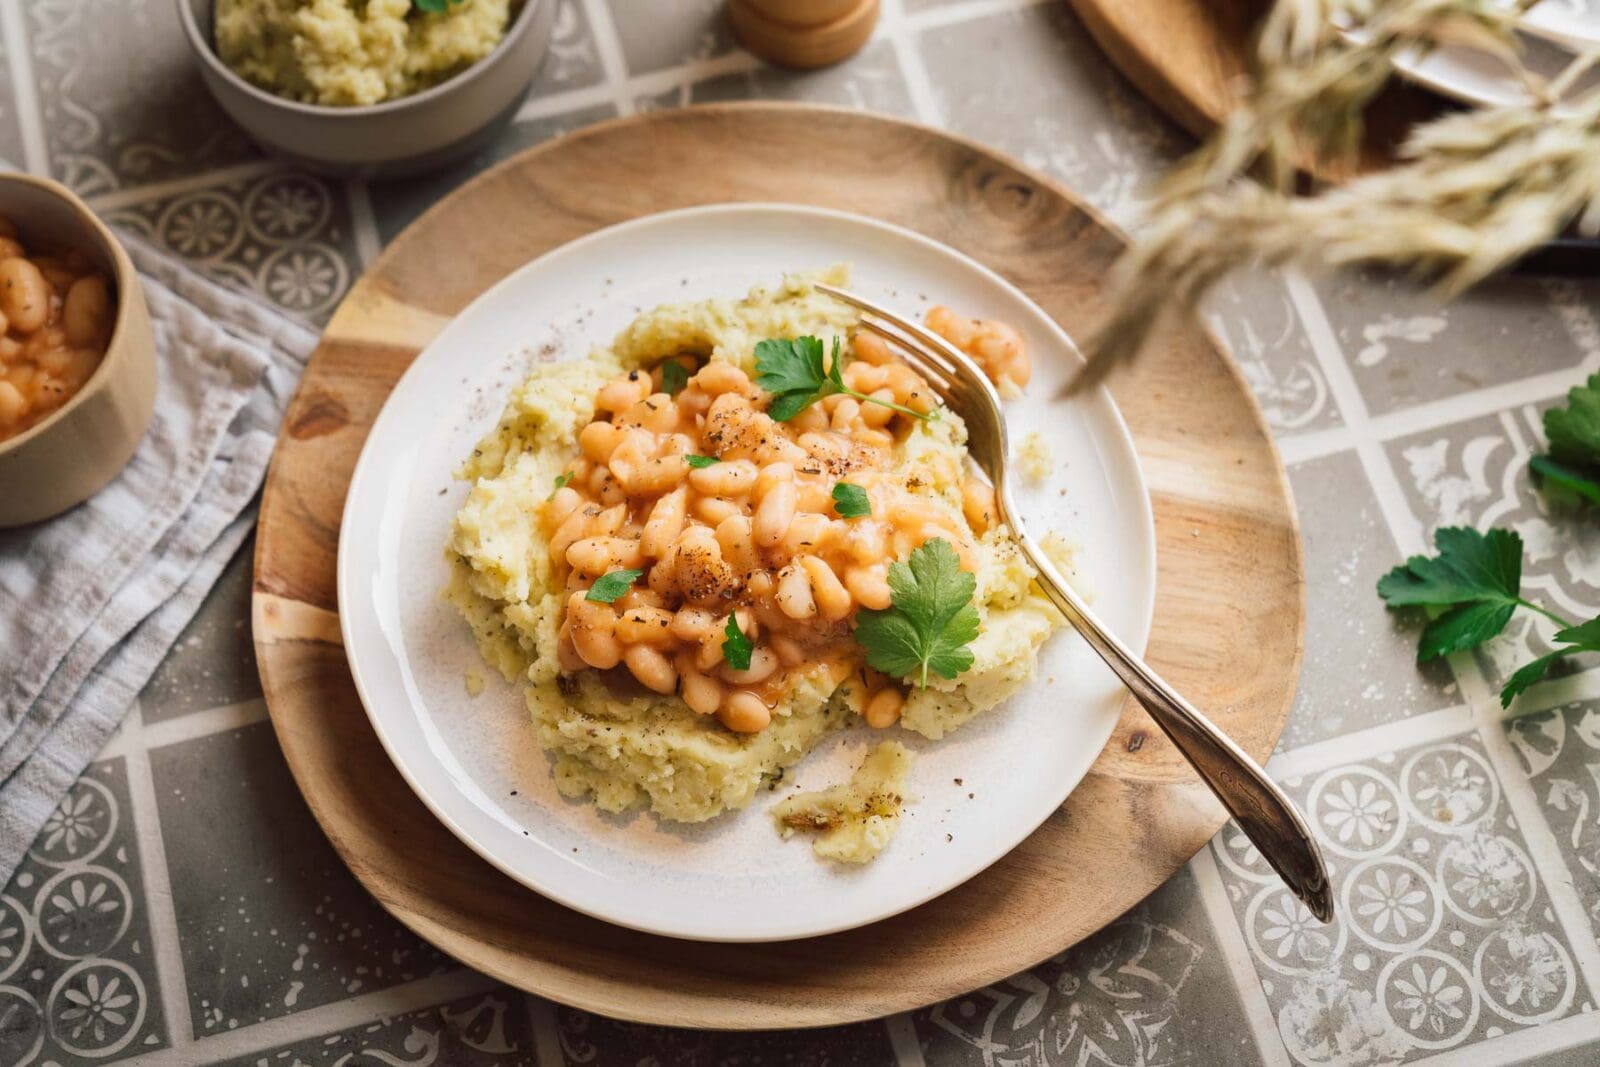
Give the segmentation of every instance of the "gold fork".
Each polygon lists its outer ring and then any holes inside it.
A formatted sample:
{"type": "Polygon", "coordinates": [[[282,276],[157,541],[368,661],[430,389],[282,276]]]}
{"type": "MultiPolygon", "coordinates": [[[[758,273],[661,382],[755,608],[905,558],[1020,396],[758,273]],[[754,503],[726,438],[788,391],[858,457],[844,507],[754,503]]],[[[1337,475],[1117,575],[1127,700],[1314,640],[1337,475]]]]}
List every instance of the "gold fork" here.
{"type": "Polygon", "coordinates": [[[945,403],[967,423],[969,454],[993,483],[998,513],[1037,572],[1040,588],[1125,685],[1188,760],[1284,882],[1320,921],[1331,920],[1334,906],[1326,864],[1306,822],[1291,800],[1239,746],[1167,683],[1102,624],[1025,531],[1007,481],[1008,440],[999,396],[991,382],[970,358],[937,334],[856,294],[819,282],[815,288],[864,312],[861,325],[903,349],[909,363],[926,378],[945,403]]]}

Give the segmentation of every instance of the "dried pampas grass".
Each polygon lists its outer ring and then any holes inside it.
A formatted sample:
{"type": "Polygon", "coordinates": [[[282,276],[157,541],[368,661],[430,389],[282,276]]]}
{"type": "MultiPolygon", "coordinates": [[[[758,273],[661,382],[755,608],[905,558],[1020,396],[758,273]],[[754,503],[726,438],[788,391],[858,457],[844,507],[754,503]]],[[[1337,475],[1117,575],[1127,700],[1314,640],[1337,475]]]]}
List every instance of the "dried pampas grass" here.
{"type": "Polygon", "coordinates": [[[1089,365],[1077,384],[1098,380],[1110,367],[1137,354],[1165,313],[1192,314],[1210,288],[1239,266],[1294,263],[1323,269],[1368,263],[1405,267],[1435,280],[1442,295],[1452,295],[1519,259],[1575,222],[1585,234],[1600,233],[1600,90],[1555,111],[1551,105],[1600,55],[1581,57],[1532,104],[1456,113],[1415,128],[1394,167],[1306,196],[1295,195],[1296,159],[1348,162],[1360,144],[1362,112],[1391,75],[1391,60],[1406,50],[1460,41],[1491,50],[1515,64],[1514,10],[1490,0],[1281,0],[1263,22],[1258,40],[1257,68],[1248,97],[1207,143],[1175,167],[1157,191],[1134,244],[1119,263],[1120,296],[1112,316],[1088,345],[1089,365]]]}

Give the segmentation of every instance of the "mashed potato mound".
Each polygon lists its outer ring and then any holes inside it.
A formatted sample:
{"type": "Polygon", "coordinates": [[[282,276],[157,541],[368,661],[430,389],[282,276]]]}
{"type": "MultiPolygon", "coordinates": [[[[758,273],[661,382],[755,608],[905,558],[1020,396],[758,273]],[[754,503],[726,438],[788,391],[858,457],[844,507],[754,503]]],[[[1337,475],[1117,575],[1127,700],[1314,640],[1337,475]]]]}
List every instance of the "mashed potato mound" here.
{"type": "MultiPolygon", "coordinates": [[[[484,437],[458,473],[473,485],[454,522],[447,549],[453,577],[447,592],[475,633],[483,658],[510,681],[522,680],[539,741],[553,756],[555,780],[564,795],[588,798],[613,813],[645,804],[662,818],[695,823],[747,805],[759,790],[831,732],[861,718],[864,690],[856,675],[861,662],[819,662],[803,672],[762,731],[740,734],[689,708],[679,697],[611,686],[599,671],[560,672],[557,635],[565,597],[536,518],[558,477],[573,463],[577,433],[593,416],[597,390],[610,379],[683,352],[753,370],[755,343],[761,339],[840,335],[855,327],[855,312],[811,289],[811,278],[799,276],[741,299],[712,299],[657,308],[640,316],[607,348],[598,348],[586,359],[542,365],[514,390],[495,429],[484,437]]],[[[980,635],[971,647],[975,664],[954,680],[932,677],[928,689],[910,691],[900,724],[933,739],[941,736],[1017,691],[1035,673],[1038,648],[1061,621],[1032,586],[1032,572],[1003,528],[974,538],[980,635]]],[[[943,408],[936,419],[917,423],[893,452],[893,475],[912,491],[960,520],[966,432],[960,418],[943,408]]],[[[838,266],[819,277],[843,285],[847,273],[838,266]]]]}
{"type": "Polygon", "coordinates": [[[513,12],[513,0],[456,0],[442,14],[416,10],[411,0],[216,0],[215,33],[219,58],[242,77],[277,95],[305,103],[339,106],[370,105],[415,93],[446,80],[489,54],[503,38],[513,12]]]}

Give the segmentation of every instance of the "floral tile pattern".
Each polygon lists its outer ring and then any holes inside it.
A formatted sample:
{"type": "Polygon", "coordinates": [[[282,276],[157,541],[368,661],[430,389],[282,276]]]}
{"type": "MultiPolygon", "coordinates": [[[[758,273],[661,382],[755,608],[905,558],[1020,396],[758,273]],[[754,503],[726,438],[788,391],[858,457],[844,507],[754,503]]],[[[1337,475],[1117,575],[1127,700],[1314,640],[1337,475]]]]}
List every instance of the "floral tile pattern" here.
{"type": "Polygon", "coordinates": [[[110,220],[179,255],[199,269],[226,282],[258,292],[291,314],[317,323],[327,319],[359,271],[348,205],[340,187],[325,179],[283,170],[166,197],[159,197],[109,212],[110,220]]]}
{"type": "Polygon", "coordinates": [[[165,720],[193,711],[234,704],[260,697],[261,689],[250,631],[250,607],[254,540],[252,536],[227,567],[195,617],[141,693],[140,708],[145,722],[165,720]]]}
{"type": "Polygon", "coordinates": [[[50,818],[9,885],[0,892],[0,1064],[104,1061],[163,1049],[169,1040],[154,964],[124,760],[110,759],[92,765],[50,818]]]}
{"type": "Polygon", "coordinates": [[[1300,517],[1309,588],[1317,592],[1307,597],[1305,648],[1296,700],[1280,746],[1287,749],[1459,703],[1460,693],[1446,664],[1417,668],[1414,633],[1385,608],[1375,592],[1376,580],[1400,561],[1401,553],[1382,528],[1379,508],[1359,461],[1352,453],[1342,453],[1290,467],[1290,479],[1300,517]],[[1351,663],[1361,663],[1361,671],[1351,671],[1351,663]]]}
{"type": "MultiPolygon", "coordinates": [[[[1527,459],[1544,446],[1538,411],[1557,402],[1555,397],[1546,403],[1474,419],[1389,442],[1386,449],[1428,544],[1439,527],[1461,525],[1515,529],[1524,541],[1523,595],[1576,622],[1600,614],[1600,556],[1596,552],[1596,523],[1590,517],[1552,514],[1530,481],[1527,459]]],[[[1514,617],[1504,633],[1474,652],[1490,683],[1498,688],[1520,664],[1549,650],[1549,640],[1557,627],[1547,619],[1525,611],[1514,617]]]]}
{"type": "MultiPolygon", "coordinates": [[[[432,989],[472,976],[392,922],[338,861],[297,794],[268,725],[199,713],[259,697],[248,632],[249,553],[240,553],[140,699],[142,714],[78,783],[0,899],[0,1065],[108,1062],[132,1058],[256,1067],[421,1067],[444,1064],[1019,1067],[1420,1063],[1442,1053],[1460,1063],[1600,1063],[1600,1013],[1585,975],[1600,944],[1600,700],[1542,710],[1537,689],[1503,726],[1493,697],[1472,708],[1447,663],[1416,669],[1414,634],[1373,595],[1375,579],[1441,524],[1510,525],[1525,538],[1528,594],[1577,619],[1600,611],[1595,525],[1547,514],[1526,480],[1526,458],[1540,442],[1538,408],[1600,364],[1600,282],[1512,275],[1444,308],[1400,280],[1374,273],[1314,282],[1309,294],[1270,274],[1231,279],[1206,310],[1277,433],[1288,442],[1308,567],[1306,655],[1282,766],[1318,768],[1289,783],[1329,845],[1340,920],[1321,928],[1293,905],[1237,831],[1096,937],[993,986],[892,1021],[808,1032],[726,1035],[623,1024],[535,1000],[485,980],[470,997],[432,989]]],[[[1151,178],[1191,143],[1116,74],[1062,0],[887,0],[877,36],[850,62],[810,74],[771,69],[737,49],[719,0],[558,0],[553,38],[516,123],[476,157],[419,180],[355,184],[306,175],[260,154],[208,98],[177,29],[175,0],[0,0],[0,161],[50,172],[83,191],[115,222],[312,323],[326,321],[370,254],[451,189],[516,152],[625,111],[744,99],[803,99],[922,118],[1019,156],[1132,227],[1151,178]]],[[[1521,619],[1476,657],[1491,685],[1546,644],[1549,629],[1521,619]]]]}
{"type": "Polygon", "coordinates": [[[1280,276],[1273,274],[1231,276],[1218,290],[1210,302],[1208,321],[1237,362],[1273,430],[1281,434],[1326,428],[1342,421],[1327,384],[1280,276]]]}
{"type": "Polygon", "coordinates": [[[1594,816],[1600,815],[1600,701],[1583,701],[1509,720],[1503,725],[1525,775],[1530,780],[1547,824],[1564,851],[1569,873],[1589,919],[1600,922],[1600,820],[1594,816]]]}
{"type": "MultiPolygon", "coordinates": [[[[1334,922],[1323,927],[1283,886],[1232,823],[1212,842],[1229,896],[1285,1045],[1296,1063],[1341,1064],[1407,1062],[1593,1010],[1594,996],[1577,968],[1570,943],[1557,921],[1541,875],[1480,739],[1471,732],[1336,767],[1284,783],[1306,812],[1329,854],[1339,909],[1334,922]]],[[[1494,1062],[1491,1047],[1484,1048],[1484,1062],[1494,1062]]]]}
{"type": "Polygon", "coordinates": [[[315,1035],[286,1046],[235,1058],[214,1061],[215,1067],[378,1067],[430,1067],[434,1065],[533,1067],[538,1063],[523,993],[505,989],[424,1010],[381,1019],[336,1033],[315,1035]]]}
{"type": "Polygon", "coordinates": [[[33,66],[52,172],[85,196],[146,184],[259,158],[259,150],[230,122],[207,93],[179,25],[176,4],[167,0],[28,0],[24,4],[33,66]]]}
{"type": "Polygon", "coordinates": [[[1050,1067],[1094,1064],[1106,1067],[1147,1067],[1206,1062],[1242,1065],[1262,1062],[1243,1018],[1243,1010],[1198,900],[1193,876],[1187,867],[1138,906],[1083,943],[1004,982],[914,1014],[913,1018],[926,1063],[981,1067],[1050,1067]],[[1211,1060],[1197,1058],[1196,1049],[1204,1047],[1211,1060]]]}
{"type": "Polygon", "coordinates": [[[1371,272],[1320,282],[1324,306],[1370,411],[1385,412],[1550,371],[1600,367],[1600,282],[1513,274],[1485,283],[1445,307],[1434,297],[1404,277],[1371,272]]]}
{"type": "Polygon", "coordinates": [[[263,723],[154,749],[150,757],[164,837],[190,846],[169,850],[168,859],[194,1032],[203,1036],[449,970],[451,961],[397,925],[360,887],[321,834],[288,773],[269,724],[263,723]],[[227,819],[228,832],[219,832],[218,819],[227,819]]]}
{"type": "Polygon", "coordinates": [[[888,1067],[896,1062],[885,1028],[876,1024],[803,1031],[756,1033],[721,1033],[648,1027],[618,1022],[578,1010],[555,1008],[558,1043],[563,1062],[569,1067],[592,1064],[596,1067],[649,1064],[653,1067],[842,1067],[888,1067]]]}

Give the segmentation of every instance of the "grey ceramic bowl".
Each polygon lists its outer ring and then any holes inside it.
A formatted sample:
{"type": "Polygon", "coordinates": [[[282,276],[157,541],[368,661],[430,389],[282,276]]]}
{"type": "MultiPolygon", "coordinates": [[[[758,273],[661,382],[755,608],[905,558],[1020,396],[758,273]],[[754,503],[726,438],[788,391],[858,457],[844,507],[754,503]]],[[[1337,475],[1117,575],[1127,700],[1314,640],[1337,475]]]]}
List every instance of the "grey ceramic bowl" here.
{"type": "Polygon", "coordinates": [[[449,80],[414,95],[370,106],[340,107],[305,104],[273,95],[240,77],[220,60],[213,43],[213,0],[177,0],[179,18],[208,88],[221,106],[256,142],[313,170],[350,177],[396,177],[432,169],[468,153],[487,141],[514,116],[548,45],[557,0],[524,0],[501,42],[489,55],[449,80]]]}
{"type": "Polygon", "coordinates": [[[0,213],[14,221],[29,252],[80,249],[112,283],[117,303],[113,329],[103,361],[82,388],[59,409],[28,430],[0,442],[0,530],[49,518],[87,499],[119,473],[131,458],[151,419],[157,376],[155,345],[142,290],[130,257],[103,223],[70,191],[53,181],[21,174],[0,174],[0,213]]]}

